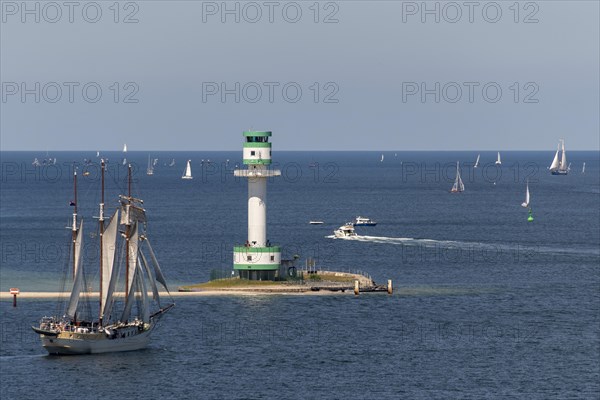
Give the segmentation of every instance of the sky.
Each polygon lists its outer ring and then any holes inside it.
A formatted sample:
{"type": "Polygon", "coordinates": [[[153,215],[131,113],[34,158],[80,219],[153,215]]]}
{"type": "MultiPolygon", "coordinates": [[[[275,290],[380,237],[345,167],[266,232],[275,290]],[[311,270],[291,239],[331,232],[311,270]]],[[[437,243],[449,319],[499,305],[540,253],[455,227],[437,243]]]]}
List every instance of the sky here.
{"type": "Polygon", "coordinates": [[[242,130],[273,130],[274,149],[289,150],[553,150],[563,137],[569,150],[600,150],[599,5],[597,1],[472,2],[406,1],[227,1],[174,1],[93,2],[1,1],[0,37],[0,150],[120,150],[126,141],[130,150],[239,150],[242,130]]]}

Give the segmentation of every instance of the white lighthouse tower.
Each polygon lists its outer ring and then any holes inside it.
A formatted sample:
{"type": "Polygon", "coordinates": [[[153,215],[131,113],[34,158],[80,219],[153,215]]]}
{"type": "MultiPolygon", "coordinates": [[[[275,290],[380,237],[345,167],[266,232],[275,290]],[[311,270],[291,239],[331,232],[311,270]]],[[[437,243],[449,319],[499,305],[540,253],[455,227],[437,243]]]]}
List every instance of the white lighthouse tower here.
{"type": "Polygon", "coordinates": [[[243,147],[243,162],[249,168],[234,170],[234,176],[248,178],[248,238],[245,244],[234,247],[234,270],[238,271],[240,278],[254,280],[273,280],[277,275],[281,262],[281,247],[273,246],[267,238],[266,223],[266,209],[267,179],[273,177],[282,175],[279,170],[274,170],[267,168],[271,163],[271,144],[268,140],[272,133],[268,131],[247,131],[243,133],[244,139],[243,147]]]}

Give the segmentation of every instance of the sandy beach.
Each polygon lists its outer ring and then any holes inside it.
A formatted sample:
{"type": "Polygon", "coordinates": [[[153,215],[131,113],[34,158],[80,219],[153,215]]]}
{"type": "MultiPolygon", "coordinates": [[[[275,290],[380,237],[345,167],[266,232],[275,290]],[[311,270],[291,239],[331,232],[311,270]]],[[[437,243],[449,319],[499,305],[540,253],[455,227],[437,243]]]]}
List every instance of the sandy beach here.
{"type": "MultiPolygon", "coordinates": [[[[190,292],[172,292],[170,297],[194,297],[217,296],[228,296],[232,295],[239,296],[278,295],[329,295],[352,294],[352,291],[341,292],[341,291],[334,292],[330,291],[313,291],[309,290],[301,291],[268,291],[263,288],[246,288],[244,289],[202,290],[190,292]]],[[[17,295],[18,299],[49,299],[68,298],[69,292],[29,292],[25,291],[17,295]]],[[[0,292],[0,300],[12,300],[13,296],[7,292],[0,292]]],[[[98,298],[98,294],[81,294],[85,298],[98,298]]],[[[160,292],[161,297],[166,298],[170,295],[165,292],[160,292]]],[[[120,294],[117,296],[121,297],[124,295],[120,294]]]]}

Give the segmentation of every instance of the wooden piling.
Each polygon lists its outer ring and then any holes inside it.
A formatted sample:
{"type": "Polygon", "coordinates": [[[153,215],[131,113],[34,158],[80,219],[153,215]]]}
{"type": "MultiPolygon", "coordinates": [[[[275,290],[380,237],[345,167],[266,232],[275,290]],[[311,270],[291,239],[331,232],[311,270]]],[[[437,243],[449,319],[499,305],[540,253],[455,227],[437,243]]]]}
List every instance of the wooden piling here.
{"type": "Polygon", "coordinates": [[[357,280],[355,280],[354,285],[354,293],[357,297],[359,294],[359,281],[357,280]]]}
{"type": "Polygon", "coordinates": [[[390,279],[388,279],[387,284],[387,291],[389,295],[392,295],[393,293],[393,287],[392,280],[390,279]]]}
{"type": "Polygon", "coordinates": [[[17,288],[10,288],[10,294],[14,295],[13,296],[13,307],[17,307],[17,296],[20,292],[21,291],[17,288]]]}

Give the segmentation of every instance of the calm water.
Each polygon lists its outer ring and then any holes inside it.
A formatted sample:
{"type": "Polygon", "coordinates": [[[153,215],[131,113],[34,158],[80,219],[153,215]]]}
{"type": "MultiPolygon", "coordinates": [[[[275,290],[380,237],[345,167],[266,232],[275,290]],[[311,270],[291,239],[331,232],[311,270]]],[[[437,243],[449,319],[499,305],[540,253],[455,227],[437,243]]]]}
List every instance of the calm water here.
{"type": "MultiPolygon", "coordinates": [[[[378,283],[392,278],[397,289],[394,295],[208,297],[177,299],[177,307],[164,318],[147,351],[82,357],[47,357],[29,326],[57,309],[54,301],[22,300],[15,310],[7,300],[0,303],[1,342],[0,363],[2,384],[0,398],[98,398],[107,396],[229,398],[565,398],[597,398],[600,391],[600,290],[600,180],[598,152],[569,152],[572,171],[568,176],[550,176],[547,171],[553,152],[502,152],[502,168],[494,167],[495,152],[482,152],[480,169],[471,168],[476,152],[386,152],[382,163],[380,153],[299,153],[273,152],[284,175],[268,183],[268,238],[284,247],[284,256],[316,257],[321,268],[368,271],[378,283]],[[359,214],[380,221],[376,227],[357,228],[358,240],[332,240],[332,230],[359,214]],[[450,195],[456,161],[460,161],[466,192],[450,195]],[[528,178],[535,222],[527,223],[527,210],[521,207],[528,178]],[[324,220],[324,226],[307,225],[313,219],[324,220]]],[[[212,269],[231,269],[231,246],[246,240],[246,181],[234,179],[229,171],[240,161],[241,152],[153,153],[159,160],[153,176],[145,175],[148,153],[129,152],[127,158],[135,164],[133,194],[144,199],[153,245],[171,286],[208,280],[212,269]],[[180,180],[187,158],[192,159],[193,181],[180,180]],[[214,161],[202,168],[200,159],[214,161]],[[175,157],[176,167],[165,166],[175,157]]],[[[95,153],[50,153],[58,159],[55,167],[33,168],[30,161],[47,157],[42,153],[2,152],[1,156],[0,229],[1,248],[0,291],[17,286],[23,291],[58,291],[67,259],[68,221],[71,213],[71,162],[95,157],[95,153]]],[[[88,177],[80,176],[79,209],[92,236],[99,197],[98,169],[92,166],[88,177]]],[[[125,169],[120,165],[121,153],[108,153],[107,208],[117,207],[115,196],[125,189],[125,169]]],[[[91,247],[86,260],[94,258],[91,247]]]]}

